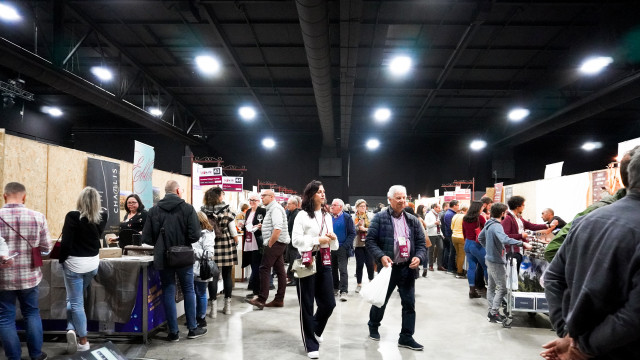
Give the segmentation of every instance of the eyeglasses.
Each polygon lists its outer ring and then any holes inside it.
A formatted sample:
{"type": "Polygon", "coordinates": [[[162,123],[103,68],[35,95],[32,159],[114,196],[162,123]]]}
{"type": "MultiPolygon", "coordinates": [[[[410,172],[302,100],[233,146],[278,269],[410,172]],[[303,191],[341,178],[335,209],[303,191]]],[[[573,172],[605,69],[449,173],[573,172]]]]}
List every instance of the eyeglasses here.
{"type": "Polygon", "coordinates": [[[273,195],[269,194],[261,194],[260,196],[262,197],[271,196],[273,195]]]}
{"type": "Polygon", "coordinates": [[[260,200],[256,199],[251,199],[248,201],[253,202],[257,202],[260,200]]]}
{"type": "Polygon", "coordinates": [[[139,202],[135,201],[127,201],[127,204],[136,204],[139,202]]]}

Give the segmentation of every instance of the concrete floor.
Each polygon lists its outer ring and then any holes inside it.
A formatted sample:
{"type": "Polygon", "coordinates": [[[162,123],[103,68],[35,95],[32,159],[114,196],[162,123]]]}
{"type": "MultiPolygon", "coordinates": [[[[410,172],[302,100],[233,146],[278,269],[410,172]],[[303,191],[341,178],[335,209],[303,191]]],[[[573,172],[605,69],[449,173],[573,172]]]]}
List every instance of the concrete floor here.
{"type": "MultiPolygon", "coordinates": [[[[428,278],[419,278],[416,283],[416,303],[417,317],[415,339],[425,346],[425,350],[419,352],[397,347],[397,342],[401,318],[400,296],[396,292],[392,295],[380,330],[381,342],[369,341],[367,323],[370,306],[354,293],[356,282],[353,276],[349,280],[350,295],[347,302],[337,301],[337,305],[323,335],[324,341],[320,348],[321,359],[462,359],[540,359],[541,345],[555,337],[546,315],[537,315],[532,319],[525,313],[515,313],[512,329],[502,328],[501,324],[488,323],[486,299],[468,299],[467,280],[456,279],[451,275],[436,271],[429,273],[428,278]]],[[[163,341],[166,332],[157,332],[149,345],[142,345],[119,343],[119,348],[131,359],[138,358],[170,360],[176,359],[249,359],[274,358],[281,360],[306,358],[300,334],[298,303],[294,287],[288,287],[285,299],[285,307],[261,310],[254,310],[252,306],[243,302],[247,283],[237,283],[234,291],[231,315],[218,314],[217,319],[207,319],[209,333],[198,339],[188,340],[183,318],[179,320],[181,327],[181,340],[175,344],[163,341]]],[[[43,349],[54,359],[64,359],[65,344],[61,342],[47,342],[43,349]]],[[[355,261],[349,261],[349,274],[355,274],[355,261]]],[[[99,344],[102,339],[90,339],[93,344],[99,344]]],[[[221,299],[218,308],[222,309],[221,299]]]]}

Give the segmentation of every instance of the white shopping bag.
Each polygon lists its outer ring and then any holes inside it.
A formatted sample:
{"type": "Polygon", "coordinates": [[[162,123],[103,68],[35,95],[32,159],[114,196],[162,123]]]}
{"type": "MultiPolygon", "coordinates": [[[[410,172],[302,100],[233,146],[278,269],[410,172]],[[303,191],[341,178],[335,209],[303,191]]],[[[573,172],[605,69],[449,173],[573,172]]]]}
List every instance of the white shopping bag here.
{"type": "Polygon", "coordinates": [[[510,286],[511,290],[518,290],[519,285],[518,282],[517,262],[515,258],[511,258],[511,265],[509,268],[510,273],[508,286],[510,286]]]}
{"type": "Polygon", "coordinates": [[[388,289],[390,280],[391,272],[392,271],[391,266],[387,266],[382,268],[378,275],[370,282],[368,284],[364,285],[359,294],[368,302],[375,306],[380,308],[384,305],[386,296],[388,289]]]}

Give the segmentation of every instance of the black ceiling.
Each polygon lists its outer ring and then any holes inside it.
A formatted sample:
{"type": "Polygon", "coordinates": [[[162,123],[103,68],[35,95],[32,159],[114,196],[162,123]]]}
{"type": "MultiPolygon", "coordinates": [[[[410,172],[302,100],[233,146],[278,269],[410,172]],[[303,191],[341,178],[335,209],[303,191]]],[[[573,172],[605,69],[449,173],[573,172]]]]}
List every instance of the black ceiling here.
{"type": "Polygon", "coordinates": [[[245,132],[279,134],[319,134],[326,149],[343,149],[362,144],[369,136],[378,135],[382,141],[392,135],[416,139],[443,138],[466,142],[476,137],[486,139],[490,145],[513,146],[541,137],[582,120],[586,131],[606,127],[614,119],[619,129],[636,122],[639,109],[640,85],[638,69],[640,58],[640,1],[511,1],[507,0],[323,1],[192,1],[94,0],[90,1],[13,1],[24,19],[16,23],[1,22],[0,64],[4,81],[20,76],[27,80],[25,89],[35,94],[37,104],[62,106],[77,132],[90,125],[95,112],[106,110],[186,143],[195,143],[214,134],[245,132]],[[601,74],[587,77],[576,72],[581,60],[592,55],[611,55],[615,61],[601,74]],[[390,58],[399,53],[411,55],[415,64],[408,77],[393,78],[386,69],[390,58]],[[222,62],[221,74],[208,78],[197,71],[194,58],[207,51],[222,62]],[[88,70],[95,65],[106,65],[116,72],[115,82],[100,83],[88,70]],[[531,116],[515,125],[506,120],[508,110],[517,105],[531,109],[531,116]],[[375,124],[371,112],[383,104],[392,110],[392,120],[386,125],[375,124]],[[236,112],[240,105],[254,105],[259,113],[252,123],[241,120],[236,112]],[[143,111],[153,104],[166,111],[160,120],[143,111]]]}

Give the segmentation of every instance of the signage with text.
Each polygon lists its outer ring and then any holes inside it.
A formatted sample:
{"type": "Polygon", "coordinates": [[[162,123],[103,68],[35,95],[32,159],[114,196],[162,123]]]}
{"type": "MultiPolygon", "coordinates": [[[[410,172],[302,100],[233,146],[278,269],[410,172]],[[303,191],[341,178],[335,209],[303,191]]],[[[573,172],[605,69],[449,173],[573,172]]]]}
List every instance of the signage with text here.
{"type": "Polygon", "coordinates": [[[203,168],[199,170],[199,175],[200,185],[223,185],[222,167],[213,167],[211,168],[203,168]]]}
{"type": "Polygon", "coordinates": [[[458,200],[471,200],[471,189],[457,189],[455,192],[455,199],[458,200]]]}
{"type": "Polygon", "coordinates": [[[243,177],[237,177],[223,176],[222,179],[222,191],[241,192],[243,189],[243,177]]]}
{"type": "Polygon", "coordinates": [[[494,186],[495,191],[494,194],[493,200],[496,204],[497,203],[502,201],[503,183],[501,182],[499,183],[495,183],[494,186]]]}
{"type": "Polygon", "coordinates": [[[453,191],[444,191],[444,201],[447,202],[448,202],[455,199],[455,192],[453,191]]]}

